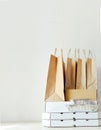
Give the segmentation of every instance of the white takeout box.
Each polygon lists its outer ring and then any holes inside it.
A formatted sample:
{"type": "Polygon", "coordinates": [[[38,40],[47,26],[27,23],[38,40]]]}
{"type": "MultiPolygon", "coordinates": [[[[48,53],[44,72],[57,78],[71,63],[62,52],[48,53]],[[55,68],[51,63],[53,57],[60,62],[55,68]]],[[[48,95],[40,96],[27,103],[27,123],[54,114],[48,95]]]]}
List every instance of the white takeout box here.
{"type": "MultiPolygon", "coordinates": [[[[64,102],[45,102],[45,112],[70,112],[71,110],[70,109],[70,105],[74,105],[74,102],[72,101],[68,101],[64,102]]],[[[91,111],[88,106],[88,108],[85,107],[85,109],[83,108],[80,110],[87,111],[91,111]]],[[[95,103],[97,104],[96,101],[95,103]]],[[[76,110],[76,109],[75,108],[75,110],[76,110]]]]}
{"type": "Polygon", "coordinates": [[[42,115],[42,119],[45,120],[63,120],[61,119],[66,120],[76,120],[74,119],[78,120],[76,119],[82,119],[80,120],[85,119],[89,120],[92,119],[90,120],[95,119],[101,119],[101,112],[68,112],[66,113],[43,113],[42,115]]]}
{"type": "Polygon", "coordinates": [[[101,126],[101,119],[97,120],[88,120],[84,119],[86,120],[74,120],[76,121],[72,120],[42,120],[42,125],[48,127],[88,127],[89,126],[90,127],[101,126]]]}

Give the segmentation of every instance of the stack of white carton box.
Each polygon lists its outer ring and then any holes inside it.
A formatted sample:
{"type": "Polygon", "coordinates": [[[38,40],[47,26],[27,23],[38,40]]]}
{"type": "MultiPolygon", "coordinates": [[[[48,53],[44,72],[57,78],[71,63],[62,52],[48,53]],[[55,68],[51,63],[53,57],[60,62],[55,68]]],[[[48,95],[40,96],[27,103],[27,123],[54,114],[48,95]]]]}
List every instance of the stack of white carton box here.
{"type": "Polygon", "coordinates": [[[82,105],[77,108],[78,107],[74,105],[74,102],[72,101],[69,101],[65,102],[45,102],[45,111],[42,115],[42,122],[43,126],[50,127],[81,127],[86,126],[84,127],[93,126],[91,127],[96,126],[101,126],[101,112],[98,112],[98,108],[97,105],[98,104],[89,106],[88,104],[83,106],[84,105],[82,105]],[[73,108],[73,105],[75,106],[74,108],[75,109],[70,109],[73,108]]]}

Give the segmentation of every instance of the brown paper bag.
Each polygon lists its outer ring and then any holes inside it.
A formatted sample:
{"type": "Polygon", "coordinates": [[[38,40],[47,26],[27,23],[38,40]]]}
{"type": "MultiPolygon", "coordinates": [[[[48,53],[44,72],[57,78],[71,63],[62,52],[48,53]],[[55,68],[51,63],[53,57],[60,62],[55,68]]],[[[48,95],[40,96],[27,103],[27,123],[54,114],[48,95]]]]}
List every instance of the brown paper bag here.
{"type": "Polygon", "coordinates": [[[96,59],[92,56],[92,52],[90,50],[89,52],[89,57],[87,59],[87,89],[94,88],[98,89],[97,88],[97,70],[96,59]]]}
{"type": "MultiPolygon", "coordinates": [[[[71,58],[70,56],[67,58],[67,69],[66,69],[66,82],[65,82],[65,89],[75,89],[75,85],[76,85],[76,61],[75,58],[71,58]]],[[[71,50],[69,50],[69,53],[70,53],[71,50]]],[[[70,54],[69,54],[70,55],[70,54]]]]}
{"type": "Polygon", "coordinates": [[[45,97],[45,101],[64,101],[64,74],[63,70],[64,72],[63,64],[63,60],[62,56],[57,57],[53,55],[51,55],[50,60],[48,75],[47,79],[46,92],[45,97]]]}
{"type": "Polygon", "coordinates": [[[76,89],[86,89],[86,62],[85,58],[80,58],[80,50],[78,50],[78,55],[77,68],[77,74],[76,85],[76,89]]]}

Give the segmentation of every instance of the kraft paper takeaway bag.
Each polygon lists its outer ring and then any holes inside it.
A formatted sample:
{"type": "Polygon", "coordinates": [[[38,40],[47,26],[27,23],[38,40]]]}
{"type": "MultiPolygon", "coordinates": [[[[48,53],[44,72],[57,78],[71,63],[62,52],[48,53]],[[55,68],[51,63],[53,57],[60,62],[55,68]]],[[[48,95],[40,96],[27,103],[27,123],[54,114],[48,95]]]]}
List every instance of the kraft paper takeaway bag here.
{"type": "Polygon", "coordinates": [[[46,101],[64,101],[64,74],[63,70],[64,72],[63,63],[63,59],[62,55],[61,55],[57,57],[55,55],[51,55],[50,58],[50,60],[48,74],[46,87],[45,100],[46,101]]]}
{"type": "Polygon", "coordinates": [[[97,89],[97,71],[96,58],[93,56],[91,51],[89,49],[89,55],[87,59],[87,89],[89,89],[93,88],[97,89]]]}
{"type": "Polygon", "coordinates": [[[75,52],[75,56],[70,57],[71,50],[70,48],[67,60],[67,64],[66,73],[66,77],[65,82],[66,80],[65,85],[65,89],[75,89],[76,81],[76,49],[75,52]]]}
{"type": "MultiPolygon", "coordinates": [[[[78,50],[78,55],[77,68],[77,74],[76,85],[76,89],[86,89],[86,58],[80,56],[80,50],[78,50]]],[[[84,55],[83,54],[83,56],[84,56],[84,55]]]]}

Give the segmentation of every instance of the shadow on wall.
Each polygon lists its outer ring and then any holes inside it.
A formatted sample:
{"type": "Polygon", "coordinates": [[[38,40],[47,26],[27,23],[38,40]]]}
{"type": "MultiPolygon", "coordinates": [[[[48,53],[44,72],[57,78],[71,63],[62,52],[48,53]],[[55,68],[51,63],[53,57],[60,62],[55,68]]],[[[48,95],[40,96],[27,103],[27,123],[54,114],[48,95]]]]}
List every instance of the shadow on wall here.
{"type": "Polygon", "coordinates": [[[100,106],[100,110],[101,108],[101,67],[98,67],[97,70],[97,74],[98,86],[98,102],[100,106]]]}

